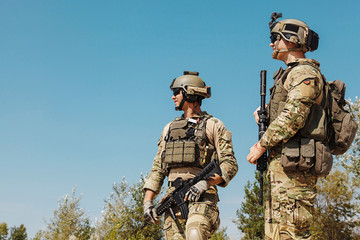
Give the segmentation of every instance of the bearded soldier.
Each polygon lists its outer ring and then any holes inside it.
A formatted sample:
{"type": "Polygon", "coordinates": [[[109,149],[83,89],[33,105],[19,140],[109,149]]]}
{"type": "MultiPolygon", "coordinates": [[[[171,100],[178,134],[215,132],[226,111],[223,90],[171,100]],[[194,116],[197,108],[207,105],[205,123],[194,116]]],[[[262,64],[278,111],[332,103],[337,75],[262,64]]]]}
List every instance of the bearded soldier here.
{"type": "Polygon", "coordinates": [[[189,203],[189,213],[187,219],[181,219],[180,211],[174,212],[178,219],[174,220],[169,212],[165,212],[164,227],[165,239],[186,239],[197,240],[208,239],[218,229],[220,222],[217,204],[219,200],[216,185],[225,187],[237,172],[238,168],[233,150],[231,134],[220,120],[201,110],[200,107],[203,99],[211,96],[210,87],[198,76],[198,72],[185,71],[183,76],[174,79],[170,87],[173,92],[172,98],[175,104],[175,109],[183,112],[182,116],[167,124],[164,128],[158,144],[158,151],[153,162],[152,168],[144,186],[145,195],[144,200],[144,215],[148,222],[157,222],[158,218],[153,204],[153,200],[160,190],[166,176],[168,184],[167,194],[174,190],[173,181],[179,177],[185,180],[193,178],[198,173],[213,159],[218,159],[223,176],[216,174],[208,180],[202,180],[195,184],[186,194],[185,200],[189,203]]]}
{"type": "MultiPolygon", "coordinates": [[[[270,24],[271,42],[270,46],[273,50],[272,58],[283,62],[288,66],[284,71],[281,67],[274,75],[274,87],[270,89],[270,101],[268,106],[269,126],[261,138],[250,150],[246,160],[255,165],[257,160],[267,149],[269,153],[269,163],[267,175],[270,188],[266,204],[265,221],[265,231],[266,239],[311,239],[310,227],[316,194],[316,184],[318,177],[313,171],[315,158],[325,157],[332,161],[332,157],[327,144],[325,127],[323,107],[326,101],[324,97],[324,87],[325,83],[319,68],[319,64],[316,60],[305,58],[305,52],[317,50],[319,37],[306,23],[293,19],[276,21],[280,14],[273,13],[270,24]]],[[[258,122],[258,115],[256,110],[253,115],[258,122]]]]}

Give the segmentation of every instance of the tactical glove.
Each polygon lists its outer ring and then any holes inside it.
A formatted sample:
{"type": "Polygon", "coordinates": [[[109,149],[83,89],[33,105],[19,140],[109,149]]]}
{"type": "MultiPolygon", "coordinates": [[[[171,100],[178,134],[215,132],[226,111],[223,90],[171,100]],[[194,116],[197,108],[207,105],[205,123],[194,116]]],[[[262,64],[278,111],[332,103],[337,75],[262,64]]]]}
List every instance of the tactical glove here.
{"type": "Polygon", "coordinates": [[[208,182],[205,180],[201,180],[190,188],[188,192],[186,193],[185,198],[186,199],[189,201],[193,202],[197,202],[200,198],[201,194],[206,191],[209,187],[210,186],[208,182]]]}
{"type": "Polygon", "coordinates": [[[146,222],[153,223],[157,223],[157,217],[156,211],[154,207],[153,201],[152,200],[148,200],[144,202],[144,217],[146,222]]]}

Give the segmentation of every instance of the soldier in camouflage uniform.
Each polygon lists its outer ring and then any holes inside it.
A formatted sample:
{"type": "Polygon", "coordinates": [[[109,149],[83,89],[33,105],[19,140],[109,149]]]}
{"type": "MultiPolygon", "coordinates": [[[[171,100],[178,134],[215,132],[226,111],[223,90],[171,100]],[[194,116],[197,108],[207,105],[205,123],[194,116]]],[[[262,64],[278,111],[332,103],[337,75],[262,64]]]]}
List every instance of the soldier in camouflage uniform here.
{"type": "Polygon", "coordinates": [[[187,219],[182,219],[179,209],[175,213],[178,220],[174,221],[168,212],[165,213],[164,230],[166,240],[179,239],[185,239],[198,240],[207,239],[218,229],[220,222],[217,204],[219,200],[216,185],[225,187],[237,172],[238,168],[234,155],[231,136],[231,132],[226,129],[223,123],[200,109],[201,103],[204,98],[210,97],[210,89],[199,76],[197,72],[185,72],[182,76],[175,78],[170,87],[173,92],[172,98],[175,103],[175,110],[184,111],[182,116],[167,124],[164,129],[158,143],[158,150],[154,160],[150,174],[144,186],[145,195],[144,200],[144,215],[148,222],[157,222],[158,220],[153,203],[153,199],[159,193],[165,177],[167,177],[169,187],[166,192],[168,194],[174,190],[173,181],[180,176],[184,180],[192,178],[214,158],[218,159],[222,173],[222,177],[216,174],[207,181],[203,180],[194,185],[186,195],[186,199],[189,203],[189,214],[187,219]]]}
{"type": "MultiPolygon", "coordinates": [[[[314,154],[316,146],[312,137],[304,138],[304,130],[308,124],[310,114],[314,111],[313,106],[323,104],[324,87],[324,80],[320,72],[319,63],[315,60],[305,58],[305,52],[317,50],[318,40],[318,35],[307,26],[304,22],[292,19],[277,21],[277,15],[269,24],[271,31],[271,42],[270,46],[273,50],[272,57],[283,62],[287,65],[286,70],[280,69],[274,74],[274,87],[270,89],[271,95],[269,105],[267,106],[269,114],[269,126],[260,140],[251,148],[246,160],[255,165],[257,160],[267,149],[269,153],[269,163],[267,175],[269,184],[269,188],[265,216],[265,239],[312,239],[309,226],[312,222],[316,189],[317,176],[311,174],[311,165],[301,164],[303,159],[310,159],[315,156],[306,157],[303,150],[308,146],[314,154]]],[[[258,115],[256,110],[253,115],[258,122],[258,115]]]]}

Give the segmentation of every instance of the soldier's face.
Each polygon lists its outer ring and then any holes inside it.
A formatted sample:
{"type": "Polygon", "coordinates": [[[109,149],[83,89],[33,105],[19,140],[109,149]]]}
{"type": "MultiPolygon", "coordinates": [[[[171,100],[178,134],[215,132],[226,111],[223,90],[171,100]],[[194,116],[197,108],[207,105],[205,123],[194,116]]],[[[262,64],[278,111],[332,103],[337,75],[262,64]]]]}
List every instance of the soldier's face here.
{"type": "Polygon", "coordinates": [[[273,49],[272,57],[275,59],[280,60],[284,60],[287,55],[290,52],[286,51],[282,52],[277,52],[279,51],[288,49],[292,47],[290,42],[287,41],[282,38],[280,38],[273,42],[271,42],[269,46],[273,49]]]}
{"type": "Polygon", "coordinates": [[[178,107],[180,104],[183,98],[182,91],[179,89],[174,89],[173,92],[173,96],[170,98],[174,100],[175,106],[176,107],[178,107]]]}

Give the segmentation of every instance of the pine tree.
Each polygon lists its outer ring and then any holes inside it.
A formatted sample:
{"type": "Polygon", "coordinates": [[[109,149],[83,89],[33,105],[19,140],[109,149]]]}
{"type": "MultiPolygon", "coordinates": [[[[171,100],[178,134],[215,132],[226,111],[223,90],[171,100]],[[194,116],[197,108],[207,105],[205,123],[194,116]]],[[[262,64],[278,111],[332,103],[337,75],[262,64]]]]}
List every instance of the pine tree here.
{"type": "Polygon", "coordinates": [[[0,240],[6,240],[6,239],[8,235],[8,228],[6,223],[4,222],[5,223],[1,223],[0,226],[0,240]]]}
{"type": "Polygon", "coordinates": [[[15,227],[11,228],[10,233],[9,240],[26,240],[27,238],[26,228],[25,228],[23,224],[22,223],[19,227],[13,226],[15,227]]]}
{"type": "Polygon", "coordinates": [[[48,221],[46,229],[38,232],[35,237],[36,240],[67,240],[71,239],[78,240],[86,240],[91,239],[91,236],[94,230],[90,225],[90,221],[88,217],[86,217],[84,209],[80,208],[80,203],[81,197],[76,197],[75,188],[73,188],[71,196],[66,195],[58,201],[58,209],[54,211],[54,217],[48,221]]]}
{"type": "MultiPolygon", "coordinates": [[[[256,172],[255,176],[256,180],[252,185],[249,180],[244,188],[245,194],[245,201],[241,203],[241,207],[236,212],[237,218],[234,222],[239,230],[245,234],[243,239],[250,240],[257,240],[264,239],[264,202],[261,207],[259,203],[259,198],[260,190],[258,185],[260,176],[259,172],[256,172]]],[[[266,178],[264,176],[264,197],[266,192],[267,186],[266,178]]],[[[266,197],[262,198],[266,200],[266,197]]]]}
{"type": "Polygon", "coordinates": [[[318,186],[317,184],[318,194],[316,200],[314,218],[314,222],[311,226],[311,228],[313,239],[335,239],[359,239],[360,237],[354,230],[355,228],[360,226],[359,217],[360,209],[358,203],[354,199],[355,188],[352,184],[346,171],[339,169],[333,169],[332,173],[325,178],[319,179],[318,186]]]}
{"type": "Polygon", "coordinates": [[[224,228],[219,229],[216,233],[211,236],[210,240],[230,240],[230,238],[227,234],[226,232],[227,228],[226,227],[224,228]]]}

